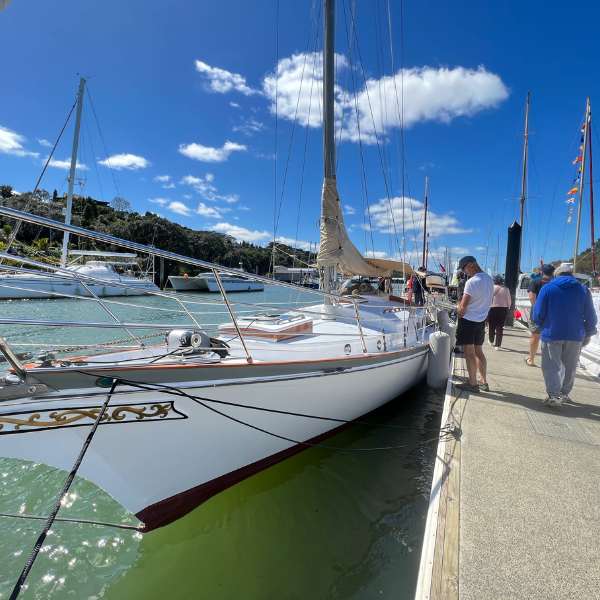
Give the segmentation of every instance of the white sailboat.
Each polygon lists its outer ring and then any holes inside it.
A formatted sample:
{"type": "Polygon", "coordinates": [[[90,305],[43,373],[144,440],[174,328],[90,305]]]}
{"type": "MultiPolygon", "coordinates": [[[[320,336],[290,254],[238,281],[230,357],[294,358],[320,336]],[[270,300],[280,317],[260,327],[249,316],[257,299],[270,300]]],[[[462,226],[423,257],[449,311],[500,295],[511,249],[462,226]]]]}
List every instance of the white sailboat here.
{"type": "MultiPolygon", "coordinates": [[[[318,263],[323,275],[323,290],[304,290],[316,298],[313,304],[276,313],[263,306],[254,317],[238,317],[221,281],[221,274],[254,278],[261,283],[294,289],[298,287],[153,248],[155,255],[212,272],[231,320],[212,333],[196,321],[188,329],[172,328],[163,344],[138,346],[111,352],[21,365],[5,341],[0,348],[14,369],[0,389],[0,454],[40,462],[69,470],[95,419],[100,423],[77,473],[103,488],[141,520],[147,531],[175,520],[221,490],[278,461],[322,440],[353,420],[397,397],[424,377],[428,363],[429,337],[435,326],[428,318],[428,309],[412,309],[388,296],[375,294],[340,296],[334,288],[338,270],[348,275],[389,276],[396,269],[410,274],[410,267],[393,261],[365,260],[346,235],[335,178],[333,94],[333,48],[334,0],[325,0],[324,138],[325,174],[322,197],[321,240],[318,263]]],[[[149,251],[141,245],[0,206],[0,214],[123,247],[134,252],[149,251]]],[[[126,328],[135,337],[136,330],[166,330],[170,326],[159,323],[129,323],[51,322],[32,319],[12,319],[0,314],[0,324],[31,327],[126,328]]],[[[179,304],[191,301],[171,295],[179,304]]],[[[100,301],[109,308],[111,300],[100,301]]]]}
{"type": "MultiPolygon", "coordinates": [[[[47,274],[42,271],[25,273],[22,269],[15,269],[5,264],[0,265],[0,299],[47,299],[55,297],[82,296],[90,296],[94,294],[101,297],[141,295],[149,291],[158,291],[158,287],[150,279],[119,274],[114,267],[114,263],[107,260],[96,260],[82,264],[68,264],[70,233],[66,231],[63,237],[62,251],[60,265],[63,277],[57,278],[52,273],[47,274]],[[95,282],[82,283],[81,274],[94,278],[95,282]]],[[[85,87],[85,79],[81,78],[78,91],[76,116],[69,174],[65,222],[68,226],[71,222],[74,186],[79,142],[79,135],[85,87]]],[[[99,258],[115,258],[115,253],[84,253],[74,251],[72,255],[92,254],[99,258]]],[[[136,259],[137,255],[130,255],[122,258],[136,259]]],[[[13,261],[15,257],[5,257],[13,261]]]]}

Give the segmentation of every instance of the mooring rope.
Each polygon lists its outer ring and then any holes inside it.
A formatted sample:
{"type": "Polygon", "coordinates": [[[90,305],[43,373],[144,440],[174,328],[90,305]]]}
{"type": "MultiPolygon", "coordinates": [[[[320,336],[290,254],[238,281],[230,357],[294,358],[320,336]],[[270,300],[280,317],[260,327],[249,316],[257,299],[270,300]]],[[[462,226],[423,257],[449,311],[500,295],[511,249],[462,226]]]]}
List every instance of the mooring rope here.
{"type": "Polygon", "coordinates": [[[46,524],[36,540],[32,551],[25,565],[22,570],[10,596],[10,600],[14,600],[18,597],[33,566],[39,554],[41,548],[56,518],[62,504],[63,499],[69,490],[91,442],[93,437],[97,430],[98,426],[104,417],[112,396],[120,380],[114,379],[106,399],[93,424],[84,442],[72,468],[65,481],[52,510],[46,520],[46,524]]]}
{"type": "MultiPolygon", "coordinates": [[[[122,523],[117,523],[78,518],[56,517],[54,522],[63,522],[79,524],[86,524],[103,526],[122,529],[140,531],[141,533],[144,529],[144,525],[134,525],[122,523]]],[[[33,515],[25,513],[10,513],[0,512],[0,517],[24,519],[29,520],[47,520],[48,516],[38,515],[33,515]]]]}

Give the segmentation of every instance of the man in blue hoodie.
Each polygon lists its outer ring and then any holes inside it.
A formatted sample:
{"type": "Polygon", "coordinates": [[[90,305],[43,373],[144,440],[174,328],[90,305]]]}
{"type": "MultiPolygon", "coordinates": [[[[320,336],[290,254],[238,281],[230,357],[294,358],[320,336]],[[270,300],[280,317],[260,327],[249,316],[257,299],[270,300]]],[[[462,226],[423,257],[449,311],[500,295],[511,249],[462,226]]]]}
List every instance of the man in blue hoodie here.
{"type": "Polygon", "coordinates": [[[545,401],[551,406],[560,407],[565,400],[569,400],[569,394],[573,386],[581,348],[589,343],[590,339],[596,332],[597,319],[589,290],[574,277],[572,264],[564,263],[555,270],[555,278],[542,287],[534,305],[533,320],[540,326],[542,345],[542,369],[548,397],[545,401]]]}

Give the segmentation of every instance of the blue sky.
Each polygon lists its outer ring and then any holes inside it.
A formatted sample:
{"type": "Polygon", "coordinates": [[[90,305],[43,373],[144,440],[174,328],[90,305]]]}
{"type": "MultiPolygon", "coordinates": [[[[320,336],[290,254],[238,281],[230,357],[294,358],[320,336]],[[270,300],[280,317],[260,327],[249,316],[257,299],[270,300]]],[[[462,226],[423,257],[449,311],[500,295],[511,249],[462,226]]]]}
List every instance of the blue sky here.
{"type": "MultiPolygon", "coordinates": [[[[106,151],[86,97],[79,172],[82,193],[109,200],[120,193],[141,213],[149,210],[196,229],[212,229],[258,243],[270,242],[277,217],[277,237],[304,245],[317,240],[321,177],[319,59],[312,52],[320,49],[320,2],[280,0],[276,34],[277,0],[169,1],[138,0],[93,2],[12,0],[0,14],[3,48],[0,61],[4,82],[0,107],[0,181],[22,191],[32,189],[47,152],[46,141],[54,141],[72,103],[80,73],[87,76],[106,151]],[[274,114],[276,87],[278,119],[274,114]]],[[[405,251],[414,264],[422,213],[423,179],[430,176],[432,220],[430,246],[435,259],[447,245],[455,256],[468,250],[493,266],[499,234],[502,271],[506,228],[517,215],[524,100],[528,89],[532,92],[529,193],[524,258],[527,264],[571,255],[575,225],[566,225],[566,193],[571,183],[586,95],[600,97],[596,74],[600,43],[593,26],[600,15],[600,8],[590,1],[576,10],[561,3],[531,2],[482,3],[404,2],[402,36],[400,1],[390,0],[394,67],[392,71],[387,25],[387,0],[338,0],[338,109],[339,113],[338,184],[351,236],[361,250],[389,255],[405,251]],[[403,201],[400,170],[398,105],[403,104],[406,171],[403,201]],[[350,9],[355,4],[356,42],[349,49],[350,9]],[[364,160],[367,194],[363,193],[362,164],[364,160]]],[[[64,192],[72,132],[68,130],[41,186],[64,192]]],[[[581,246],[589,246],[587,203],[581,246]]]]}

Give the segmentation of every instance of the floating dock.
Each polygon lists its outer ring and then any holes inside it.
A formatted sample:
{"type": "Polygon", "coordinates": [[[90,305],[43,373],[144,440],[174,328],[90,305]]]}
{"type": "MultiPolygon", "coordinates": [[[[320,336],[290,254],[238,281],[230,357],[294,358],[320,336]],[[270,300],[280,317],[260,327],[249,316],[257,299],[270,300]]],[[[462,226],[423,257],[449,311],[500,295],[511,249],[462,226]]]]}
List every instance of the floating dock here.
{"type": "Polygon", "coordinates": [[[506,328],[502,351],[495,351],[486,343],[484,350],[488,359],[489,392],[472,393],[460,392],[452,385],[466,378],[464,359],[455,357],[446,393],[440,440],[437,453],[415,600],[600,599],[600,379],[580,370],[571,397],[573,401],[559,409],[548,408],[542,402],[546,395],[540,367],[528,367],[524,361],[528,353],[528,331],[516,328],[506,328]]]}

